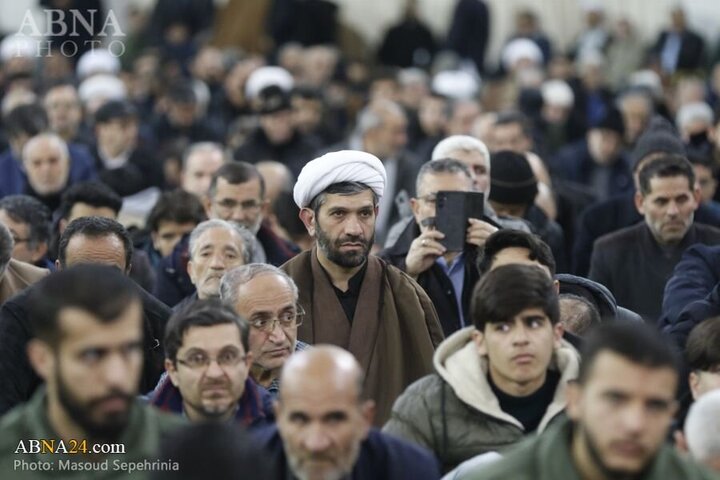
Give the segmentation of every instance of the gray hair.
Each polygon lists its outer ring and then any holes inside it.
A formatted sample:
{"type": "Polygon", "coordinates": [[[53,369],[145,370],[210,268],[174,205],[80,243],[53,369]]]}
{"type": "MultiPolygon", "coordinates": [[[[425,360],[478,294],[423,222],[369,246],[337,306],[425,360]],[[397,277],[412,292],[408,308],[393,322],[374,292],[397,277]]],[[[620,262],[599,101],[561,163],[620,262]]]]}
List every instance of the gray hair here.
{"type": "Polygon", "coordinates": [[[62,157],[69,161],[70,159],[67,143],[57,134],[49,132],[44,132],[36,135],[27,141],[22,150],[22,159],[24,161],[30,149],[34,148],[36,143],[41,140],[49,140],[60,152],[62,157]]]}
{"type": "Polygon", "coordinates": [[[239,287],[262,275],[275,275],[285,280],[292,293],[294,302],[297,302],[299,295],[298,289],[292,278],[284,271],[272,265],[263,263],[252,263],[234,268],[223,275],[220,286],[220,299],[231,305],[235,305],[239,300],[238,295],[239,287]]]}
{"type": "Polygon", "coordinates": [[[8,228],[2,223],[0,223],[0,279],[3,276],[11,258],[14,246],[14,242],[11,234],[8,228]]]}
{"type": "Polygon", "coordinates": [[[376,100],[364,108],[357,116],[357,125],[355,131],[355,136],[361,138],[370,130],[380,127],[383,124],[384,116],[388,113],[394,114],[405,117],[405,113],[397,103],[389,100],[376,100]]]}
{"type": "Polygon", "coordinates": [[[468,166],[458,160],[451,158],[441,158],[423,164],[418,173],[416,179],[416,192],[419,192],[424,177],[429,174],[438,174],[442,173],[451,174],[456,174],[461,173],[465,175],[470,183],[473,179],[468,166]]]}
{"type": "Polygon", "coordinates": [[[249,263],[253,257],[255,248],[255,238],[252,232],[246,228],[233,222],[217,219],[212,219],[199,223],[191,233],[189,239],[189,249],[190,259],[194,256],[196,244],[201,235],[207,231],[214,228],[222,228],[227,230],[238,236],[242,242],[243,246],[243,259],[245,263],[249,263]]]}
{"type": "Polygon", "coordinates": [[[431,161],[443,158],[452,158],[452,153],[457,151],[470,152],[477,151],[486,159],[489,170],[490,162],[490,153],[488,148],[483,142],[476,138],[466,135],[454,135],[444,139],[437,144],[433,150],[431,156],[431,161]]]}
{"type": "Polygon", "coordinates": [[[223,157],[224,162],[228,162],[228,159],[224,149],[219,143],[206,141],[207,142],[199,142],[192,144],[185,149],[182,156],[182,169],[185,170],[189,158],[193,155],[197,153],[208,152],[219,152],[223,157]]]}
{"type": "Polygon", "coordinates": [[[720,390],[715,390],[702,395],[691,407],[685,423],[684,430],[690,453],[697,460],[704,463],[711,461],[712,459],[720,457],[720,390]]]}

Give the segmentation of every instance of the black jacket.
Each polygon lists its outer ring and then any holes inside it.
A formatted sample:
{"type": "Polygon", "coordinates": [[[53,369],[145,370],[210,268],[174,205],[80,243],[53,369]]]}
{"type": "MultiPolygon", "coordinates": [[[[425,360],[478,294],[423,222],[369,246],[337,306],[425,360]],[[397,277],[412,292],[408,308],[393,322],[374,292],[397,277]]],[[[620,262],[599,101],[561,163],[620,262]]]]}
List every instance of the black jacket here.
{"type": "MultiPolygon", "coordinates": [[[[637,210],[634,203],[634,192],[629,192],[592,205],[583,212],[578,221],[573,250],[573,270],[576,275],[586,276],[589,270],[594,241],[604,235],[635,224],[644,219],[637,210]]],[[[706,206],[701,204],[695,212],[695,222],[715,226],[720,226],[720,215],[706,206]]]]}
{"type": "Polygon", "coordinates": [[[249,137],[234,153],[234,159],[254,164],[260,161],[271,160],[279,162],[287,166],[297,178],[304,165],[315,157],[315,153],[321,146],[319,141],[314,137],[301,134],[296,131],[288,141],[282,144],[272,144],[262,129],[258,127],[249,137]]]}
{"type": "MultiPolygon", "coordinates": [[[[0,376],[2,383],[0,390],[0,416],[16,405],[29,399],[37,387],[42,381],[32,368],[26,354],[27,345],[34,335],[28,318],[29,298],[33,288],[32,286],[5,302],[0,309],[0,376]]],[[[164,370],[164,351],[163,342],[165,325],[171,313],[170,309],[144,290],[138,287],[143,306],[144,358],[140,390],[143,393],[153,390],[164,370]]]]}
{"type": "MultiPolygon", "coordinates": [[[[429,269],[419,275],[417,279],[418,284],[423,288],[433,302],[446,338],[464,326],[460,325],[460,317],[457,305],[454,287],[448,277],[436,262],[429,269]]],[[[421,234],[416,222],[411,221],[393,246],[383,251],[378,255],[392,265],[406,272],[405,259],[410,248],[411,242],[421,234]]],[[[461,301],[465,323],[470,324],[469,309],[470,301],[474,285],[479,280],[479,272],[476,265],[477,250],[473,249],[466,249],[463,259],[465,266],[465,273],[463,291],[461,295],[461,301]]]]}
{"type": "Polygon", "coordinates": [[[654,238],[648,226],[644,221],[634,226],[623,229],[603,237],[596,242],[592,256],[589,278],[606,286],[614,295],[620,305],[635,311],[652,324],[656,324],[660,316],[665,286],[685,250],[691,246],[699,243],[712,245],[720,243],[720,229],[695,223],[688,230],[681,242],[670,252],[665,252],[654,238]]]}
{"type": "Polygon", "coordinates": [[[100,180],[119,195],[125,197],[139,192],[150,187],[162,188],[164,184],[164,175],[161,161],[148,152],[137,149],[133,149],[126,164],[118,168],[106,169],[96,148],[94,151],[95,163],[100,180]]]}

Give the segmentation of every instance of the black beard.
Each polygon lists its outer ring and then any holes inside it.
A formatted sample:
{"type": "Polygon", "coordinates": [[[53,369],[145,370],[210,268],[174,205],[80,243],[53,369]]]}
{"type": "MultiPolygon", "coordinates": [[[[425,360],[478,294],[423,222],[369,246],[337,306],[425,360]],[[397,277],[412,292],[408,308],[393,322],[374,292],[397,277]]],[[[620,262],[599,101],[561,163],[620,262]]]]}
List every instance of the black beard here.
{"type": "Polygon", "coordinates": [[[580,434],[581,440],[586,446],[591,458],[593,462],[606,478],[610,478],[614,480],[637,480],[644,477],[646,467],[635,473],[610,468],[605,464],[595,441],[586,429],[575,426],[576,434],[580,434]]]}
{"type": "Polygon", "coordinates": [[[316,238],[318,246],[325,254],[328,260],[344,268],[354,268],[363,264],[366,260],[374,241],[374,231],[371,238],[367,241],[361,236],[348,236],[340,237],[334,241],[329,238],[317,222],[316,225],[316,238]],[[347,242],[362,243],[364,248],[360,252],[352,251],[343,253],[339,249],[342,244],[347,242]]]}
{"type": "Polygon", "coordinates": [[[99,424],[91,417],[90,413],[94,405],[111,398],[115,398],[120,397],[130,404],[134,401],[132,396],[118,390],[114,390],[107,395],[101,398],[93,400],[84,405],[77,401],[61,378],[58,368],[56,372],[56,379],[58,391],[58,398],[61,405],[75,423],[81,427],[90,438],[98,440],[116,441],[128,425],[129,421],[131,406],[124,412],[113,415],[105,419],[104,423],[99,424]]]}

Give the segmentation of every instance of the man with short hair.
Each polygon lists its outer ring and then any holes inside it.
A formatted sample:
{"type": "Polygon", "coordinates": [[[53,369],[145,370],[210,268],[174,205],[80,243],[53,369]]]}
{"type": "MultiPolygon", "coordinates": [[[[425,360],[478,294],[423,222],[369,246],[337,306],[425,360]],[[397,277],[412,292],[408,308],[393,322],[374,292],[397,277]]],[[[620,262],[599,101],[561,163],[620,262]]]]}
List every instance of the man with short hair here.
{"type": "MultiPolygon", "coordinates": [[[[13,406],[29,399],[41,382],[28,363],[25,353],[27,343],[34,337],[35,333],[28,319],[33,288],[29,288],[14,297],[6,301],[0,310],[0,353],[0,377],[5,379],[0,395],[0,413],[4,413],[13,406]]],[[[87,263],[109,265],[127,275],[131,267],[133,256],[133,250],[130,238],[124,227],[116,221],[100,217],[81,217],[68,225],[60,239],[58,259],[55,264],[59,271],[74,265],[87,263]]],[[[147,392],[153,389],[164,370],[162,348],[164,326],[171,313],[168,308],[138,286],[138,295],[142,301],[143,313],[143,364],[140,391],[147,392]]]]}
{"type": "Polygon", "coordinates": [[[27,185],[24,192],[38,199],[53,212],[59,205],[62,192],[67,189],[71,182],[69,174],[71,162],[67,145],[58,135],[50,133],[41,133],[28,140],[22,151],[22,164],[27,176],[27,185]]]}
{"type": "MultiPolygon", "coordinates": [[[[6,133],[10,147],[0,154],[0,170],[3,174],[0,178],[0,197],[13,194],[27,193],[27,172],[23,169],[22,156],[25,145],[31,138],[48,130],[48,118],[42,107],[36,104],[18,105],[3,118],[3,127],[6,133]]],[[[90,153],[85,146],[70,143],[67,147],[71,158],[69,177],[72,183],[85,180],[90,180],[96,176],[90,153]]]]}
{"type": "Polygon", "coordinates": [[[250,376],[260,385],[268,390],[273,397],[277,396],[280,387],[279,382],[280,372],[288,357],[295,352],[304,350],[310,346],[297,339],[298,326],[302,324],[304,312],[298,303],[298,289],[294,282],[283,270],[268,264],[253,263],[234,268],[223,276],[220,287],[220,298],[234,308],[237,314],[248,320],[250,328],[249,335],[249,351],[252,355],[253,363],[250,369],[250,376]]]}
{"type": "Polygon", "coordinates": [[[187,266],[187,271],[196,292],[175,307],[177,311],[199,299],[218,298],[220,294],[220,281],[225,272],[237,266],[250,263],[253,255],[253,236],[247,229],[234,223],[216,219],[201,222],[191,233],[189,239],[189,260],[187,266]]]}
{"type": "Polygon", "coordinates": [[[448,338],[439,346],[434,359],[436,372],[414,383],[396,400],[390,420],[384,427],[384,432],[412,441],[434,452],[446,472],[475,455],[508,448],[530,433],[541,432],[565,409],[564,393],[569,382],[575,379],[579,366],[579,354],[570,344],[562,339],[563,327],[560,321],[558,299],[552,279],[538,267],[526,265],[505,265],[495,269],[482,278],[473,291],[471,312],[472,326],[463,329],[448,338]]]}
{"type": "Polygon", "coordinates": [[[6,225],[13,236],[13,258],[19,261],[24,262],[43,268],[52,268],[52,263],[48,258],[48,253],[50,237],[50,231],[51,213],[45,205],[35,198],[25,195],[11,195],[0,200],[0,222],[6,225]]]}
{"type": "Polygon", "coordinates": [[[718,347],[720,340],[720,317],[714,317],[705,320],[694,328],[690,333],[685,349],[685,356],[690,373],[688,378],[690,391],[694,400],[713,390],[720,389],[720,351],[718,347]]]}
{"type": "Polygon", "coordinates": [[[699,202],[699,192],[696,187],[692,167],[683,156],[665,156],[648,163],[640,169],[639,176],[640,191],[636,193],[635,200],[636,209],[644,216],[644,222],[620,230],[602,237],[596,241],[592,254],[589,278],[606,286],[615,296],[620,304],[640,314],[647,321],[655,324],[660,317],[664,288],[683,252],[689,247],[697,243],[711,245],[720,243],[720,230],[694,222],[694,214],[699,202]]]}
{"type": "Polygon", "coordinates": [[[448,336],[467,325],[466,321],[472,289],[479,277],[476,265],[477,250],[497,228],[479,218],[468,218],[465,248],[460,252],[448,252],[442,244],[444,234],[435,227],[436,211],[436,199],[438,191],[453,191],[470,192],[474,190],[472,177],[468,168],[458,160],[447,158],[425,163],[418,173],[416,188],[417,197],[410,200],[415,222],[409,223],[393,246],[380,253],[381,258],[407,273],[421,285],[432,301],[442,325],[444,335],[448,336]]]}
{"type": "Polygon", "coordinates": [[[68,462],[72,471],[88,458],[84,455],[72,455],[71,448],[92,455],[93,461],[143,462],[155,460],[163,437],[182,424],[180,420],[157,412],[136,399],[143,365],[143,307],[136,286],[114,267],[95,265],[80,265],[51,275],[36,285],[30,297],[29,319],[36,336],[28,344],[27,355],[33,368],[46,383],[28,401],[0,419],[0,474],[5,478],[31,478],[17,469],[18,458],[30,462],[46,462],[57,467],[59,461],[68,462]],[[55,455],[51,452],[33,453],[27,442],[33,439],[64,441],[67,451],[55,455]],[[124,451],[94,454],[90,449],[101,443],[123,444],[124,451]]]}
{"type": "Polygon", "coordinates": [[[569,419],[560,421],[559,425],[531,442],[520,447],[495,464],[472,469],[458,478],[465,480],[477,479],[488,480],[511,479],[526,480],[542,478],[567,480],[635,478],[644,480],[667,479],[710,479],[715,477],[679,456],[670,446],[664,445],[667,431],[677,406],[674,396],[678,380],[676,360],[672,351],[659,334],[649,326],[638,323],[626,324],[610,322],[599,326],[585,340],[578,379],[567,388],[567,412],[569,419]]]}
{"type": "Polygon", "coordinates": [[[210,142],[200,142],[190,145],[183,153],[182,160],[181,183],[181,188],[185,191],[193,194],[201,200],[207,195],[214,174],[226,161],[226,157],[223,149],[221,145],[210,142]]]}
{"type": "Polygon", "coordinates": [[[272,463],[281,474],[278,478],[321,479],[353,478],[359,480],[391,479],[404,480],[427,480],[439,478],[439,469],[433,458],[424,450],[371,428],[375,404],[364,395],[363,369],[352,354],[336,346],[321,345],[292,356],[283,368],[281,379],[283,387],[275,403],[277,426],[258,433],[258,440],[272,457],[272,463]]]}
{"type": "Polygon", "coordinates": [[[185,235],[189,235],[198,224],[207,219],[204,208],[198,198],[192,194],[180,189],[169,192],[164,192],[153,207],[146,220],[146,231],[135,243],[136,247],[140,248],[148,254],[153,267],[157,267],[163,257],[169,256],[175,247],[185,235]]]}
{"type": "Polygon", "coordinates": [[[95,112],[94,121],[94,130],[96,141],[94,149],[94,159],[100,180],[111,188],[118,194],[124,197],[132,195],[152,187],[163,188],[164,180],[162,165],[154,156],[139,145],[139,123],[138,112],[130,102],[123,100],[111,100],[104,104],[95,112]]]}
{"type": "Polygon", "coordinates": [[[43,98],[43,106],[47,114],[50,130],[62,137],[65,142],[78,142],[90,146],[91,137],[84,128],[83,121],[83,110],[78,91],[75,85],[68,81],[60,81],[49,86],[45,91],[43,98]]]}
{"type": "Polygon", "coordinates": [[[264,180],[255,166],[244,162],[233,162],[224,165],[214,174],[206,197],[204,201],[207,214],[209,218],[217,218],[238,223],[252,232],[257,238],[254,261],[265,262],[278,266],[294,256],[296,252],[293,246],[273,233],[269,227],[263,223],[263,218],[268,206],[266,196],[264,180]]]}
{"type": "Polygon", "coordinates": [[[386,177],[384,166],[378,158],[366,152],[342,151],[329,153],[308,163],[302,171],[294,188],[294,197],[307,232],[316,238],[316,247],[295,257],[282,267],[294,280],[300,291],[299,302],[306,313],[298,338],[311,344],[330,343],[345,347],[358,358],[366,374],[365,384],[369,398],[375,400],[378,406],[377,422],[381,425],[387,418],[393,401],[411,382],[431,371],[433,349],[444,338],[434,307],[423,289],[401,271],[370,254],[374,239],[379,200],[383,196],[386,177]]]}
{"type": "Polygon", "coordinates": [[[192,422],[213,421],[234,421],[246,427],[255,427],[273,419],[270,396],[266,390],[257,386],[248,375],[254,358],[248,344],[249,324],[229,307],[216,300],[199,300],[187,308],[177,311],[167,324],[165,334],[165,366],[167,374],[160,382],[151,396],[150,403],[163,410],[182,414],[192,422]]]}

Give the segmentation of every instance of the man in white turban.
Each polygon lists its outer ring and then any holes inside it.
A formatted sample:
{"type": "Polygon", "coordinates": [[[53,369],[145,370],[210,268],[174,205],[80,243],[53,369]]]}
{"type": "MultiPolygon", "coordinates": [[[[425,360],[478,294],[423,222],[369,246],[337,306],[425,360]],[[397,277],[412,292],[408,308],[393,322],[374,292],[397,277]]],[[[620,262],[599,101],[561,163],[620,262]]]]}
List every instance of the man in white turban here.
{"type": "Polygon", "coordinates": [[[376,425],[382,425],[388,418],[393,402],[411,382],[432,372],[432,356],[443,335],[434,307],[423,289],[405,274],[370,253],[374,240],[379,201],[385,192],[386,172],[382,163],[376,156],[360,151],[345,150],[326,154],[306,164],[299,176],[293,192],[295,201],[300,208],[300,216],[309,233],[316,241],[314,247],[290,260],[282,268],[293,278],[299,289],[299,302],[306,314],[298,330],[298,339],[310,344],[326,343],[340,346],[354,354],[365,371],[365,390],[377,404],[376,425]]]}

